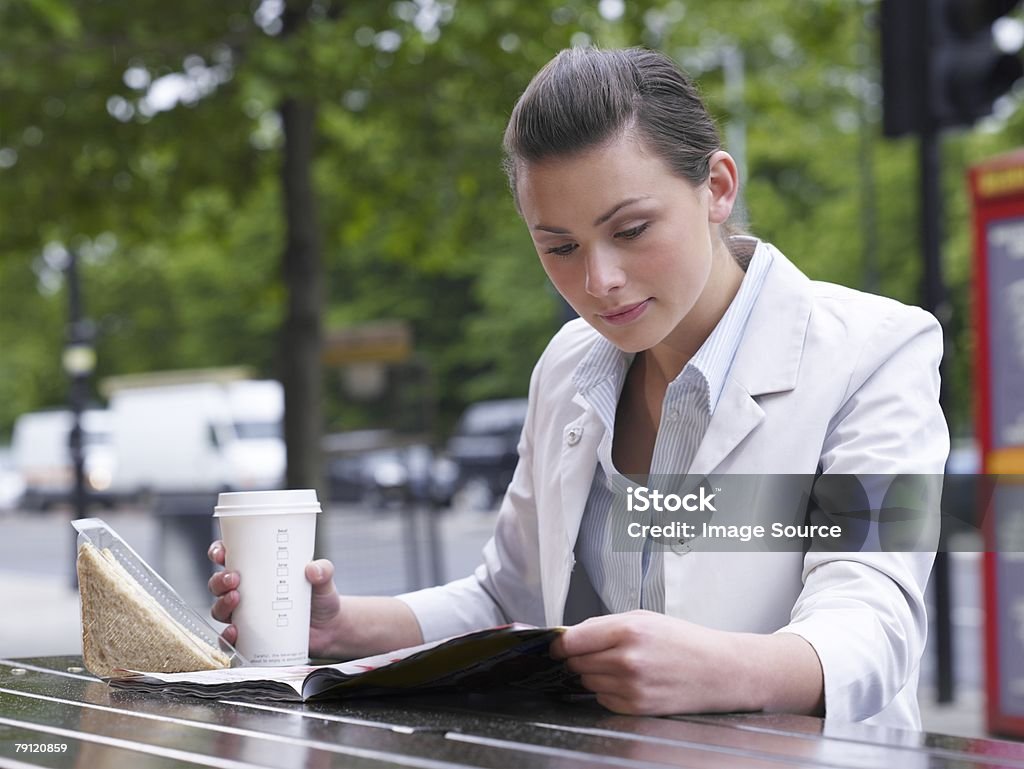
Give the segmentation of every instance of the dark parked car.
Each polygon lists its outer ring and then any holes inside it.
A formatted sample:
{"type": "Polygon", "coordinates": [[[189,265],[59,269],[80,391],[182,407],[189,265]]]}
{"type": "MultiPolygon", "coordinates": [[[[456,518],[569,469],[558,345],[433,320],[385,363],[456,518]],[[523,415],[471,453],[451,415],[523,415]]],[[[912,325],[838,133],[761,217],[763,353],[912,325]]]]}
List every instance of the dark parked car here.
{"type": "Polygon", "coordinates": [[[438,460],[430,446],[420,442],[406,443],[389,431],[369,430],[332,435],[325,439],[324,448],[328,456],[327,467],[331,499],[335,501],[361,503],[374,508],[381,508],[416,503],[437,504],[434,488],[434,473],[438,460]]]}
{"type": "Polygon", "coordinates": [[[517,447],[527,411],[527,398],[482,401],[469,406],[461,417],[447,445],[447,454],[456,467],[453,500],[454,506],[489,508],[504,494],[512,477],[518,458],[517,447]]]}

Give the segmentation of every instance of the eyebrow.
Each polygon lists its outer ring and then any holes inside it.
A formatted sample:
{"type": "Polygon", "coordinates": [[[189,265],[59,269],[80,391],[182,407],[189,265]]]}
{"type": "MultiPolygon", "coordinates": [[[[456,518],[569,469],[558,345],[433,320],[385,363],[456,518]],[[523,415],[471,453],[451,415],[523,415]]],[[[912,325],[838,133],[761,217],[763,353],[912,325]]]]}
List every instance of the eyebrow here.
{"type": "MultiPolygon", "coordinates": [[[[598,226],[606,222],[621,209],[632,204],[648,198],[650,196],[644,195],[625,199],[614,206],[595,220],[593,226],[598,226]]],[[[533,227],[534,230],[540,230],[555,234],[569,234],[568,230],[561,228],[538,224],[533,227]]]]}

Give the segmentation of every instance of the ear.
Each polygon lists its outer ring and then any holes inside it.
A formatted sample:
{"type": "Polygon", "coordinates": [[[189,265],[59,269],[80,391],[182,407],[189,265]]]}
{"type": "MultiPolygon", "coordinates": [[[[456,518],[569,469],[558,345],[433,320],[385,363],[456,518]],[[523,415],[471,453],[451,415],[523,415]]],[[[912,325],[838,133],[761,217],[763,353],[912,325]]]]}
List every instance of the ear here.
{"type": "Polygon", "coordinates": [[[712,154],[709,160],[709,177],[707,182],[710,194],[709,201],[709,220],[715,224],[722,224],[727,220],[731,213],[739,192],[739,181],[737,165],[732,157],[722,149],[712,154]]]}

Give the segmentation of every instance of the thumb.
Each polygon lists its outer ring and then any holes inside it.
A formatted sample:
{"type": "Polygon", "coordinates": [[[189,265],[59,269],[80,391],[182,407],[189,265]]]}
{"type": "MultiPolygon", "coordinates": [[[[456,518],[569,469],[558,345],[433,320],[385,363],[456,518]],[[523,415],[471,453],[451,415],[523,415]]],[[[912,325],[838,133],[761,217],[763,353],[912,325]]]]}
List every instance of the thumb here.
{"type": "Polygon", "coordinates": [[[335,569],[331,561],[324,559],[319,559],[307,565],[305,571],[305,575],[312,587],[311,620],[315,625],[318,620],[328,619],[338,612],[339,598],[333,579],[335,569]]]}
{"type": "Polygon", "coordinates": [[[318,559],[307,564],[305,571],[306,579],[311,583],[314,596],[321,595],[334,591],[333,578],[335,569],[333,564],[330,560],[324,559],[318,559]]]}

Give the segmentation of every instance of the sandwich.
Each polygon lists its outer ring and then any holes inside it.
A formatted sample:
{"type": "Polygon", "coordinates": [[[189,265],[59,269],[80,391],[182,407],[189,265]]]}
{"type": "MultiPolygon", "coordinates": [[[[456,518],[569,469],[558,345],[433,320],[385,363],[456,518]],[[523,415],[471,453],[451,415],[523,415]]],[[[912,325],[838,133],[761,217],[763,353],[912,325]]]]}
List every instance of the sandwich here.
{"type": "Polygon", "coordinates": [[[77,562],[81,607],[83,656],[85,667],[97,677],[111,677],[121,671],[158,672],[168,673],[229,668],[230,660],[223,652],[214,648],[180,625],[129,573],[108,549],[100,550],[87,541],[79,547],[77,562]]]}

